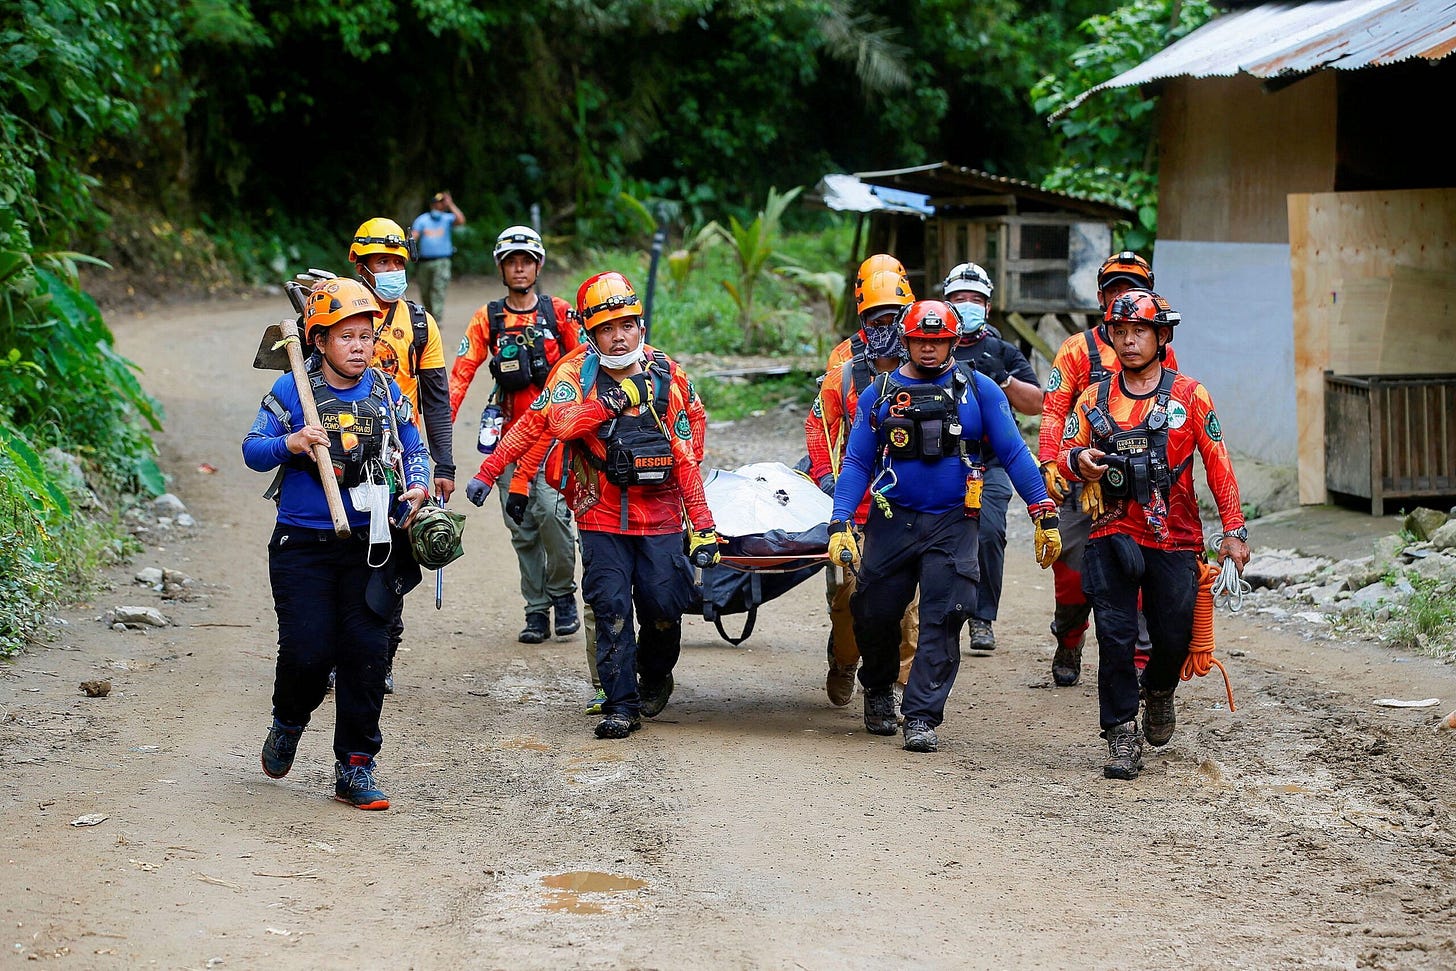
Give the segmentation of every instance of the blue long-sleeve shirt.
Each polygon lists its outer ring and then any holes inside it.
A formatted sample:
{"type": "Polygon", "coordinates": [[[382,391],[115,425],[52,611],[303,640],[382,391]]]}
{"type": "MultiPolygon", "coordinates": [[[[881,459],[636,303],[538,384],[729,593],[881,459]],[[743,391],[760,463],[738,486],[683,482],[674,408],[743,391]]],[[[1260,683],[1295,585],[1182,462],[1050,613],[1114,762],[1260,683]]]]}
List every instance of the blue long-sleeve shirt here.
{"type": "MultiPolygon", "coordinates": [[[[1004,393],[988,377],[972,372],[976,394],[965,386],[957,403],[963,439],[973,445],[985,438],[1009,475],[1016,490],[1028,506],[1048,500],[1044,481],[1017,427],[1004,393]]],[[[936,459],[890,459],[895,482],[882,492],[890,502],[909,509],[932,514],[945,512],[964,505],[967,468],[957,453],[936,459]]],[[[878,428],[887,416],[890,401],[883,397],[870,408],[868,399],[877,385],[872,385],[861,398],[847,444],[845,457],[835,486],[833,519],[849,521],[880,470],[881,434],[869,426],[872,411],[878,428]]],[[[927,384],[950,387],[955,372],[954,368],[928,382],[911,376],[902,368],[894,373],[892,381],[900,385],[927,384]]]]}
{"type": "MultiPolygon", "coordinates": [[[[243,458],[248,468],[261,472],[272,471],[293,457],[287,448],[286,437],[305,426],[302,406],[292,374],[287,372],[276,380],[271,391],[290,416],[290,426],[286,428],[270,409],[262,405],[242,443],[243,458]]],[[[309,471],[291,465],[285,468],[279,496],[278,522],[310,529],[332,530],[333,524],[321,482],[309,471]]],[[[429,455],[413,422],[392,422],[402,447],[406,486],[429,489],[429,455]]],[[[332,390],[343,402],[365,401],[372,392],[376,372],[371,367],[353,388],[332,390]]],[[[347,489],[342,491],[343,504],[351,527],[368,527],[369,512],[355,509],[347,489]]],[[[401,392],[393,381],[389,381],[389,396],[392,406],[399,404],[401,392]]]]}

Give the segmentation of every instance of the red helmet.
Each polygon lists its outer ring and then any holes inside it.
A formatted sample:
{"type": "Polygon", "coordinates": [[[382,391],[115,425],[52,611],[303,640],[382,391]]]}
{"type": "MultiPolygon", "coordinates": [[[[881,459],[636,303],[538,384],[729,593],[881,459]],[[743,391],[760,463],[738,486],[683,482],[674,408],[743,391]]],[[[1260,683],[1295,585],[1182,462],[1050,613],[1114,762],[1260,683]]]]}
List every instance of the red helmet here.
{"type": "Polygon", "coordinates": [[[1104,313],[1104,322],[1108,324],[1121,323],[1143,323],[1158,327],[1175,327],[1181,320],[1181,315],[1172,309],[1166,299],[1149,289],[1135,288],[1126,291],[1113,300],[1104,313]]]}
{"type": "Polygon", "coordinates": [[[940,300],[921,300],[910,304],[902,313],[900,320],[902,337],[927,340],[944,340],[953,341],[958,339],[958,316],[948,304],[940,300]]]}

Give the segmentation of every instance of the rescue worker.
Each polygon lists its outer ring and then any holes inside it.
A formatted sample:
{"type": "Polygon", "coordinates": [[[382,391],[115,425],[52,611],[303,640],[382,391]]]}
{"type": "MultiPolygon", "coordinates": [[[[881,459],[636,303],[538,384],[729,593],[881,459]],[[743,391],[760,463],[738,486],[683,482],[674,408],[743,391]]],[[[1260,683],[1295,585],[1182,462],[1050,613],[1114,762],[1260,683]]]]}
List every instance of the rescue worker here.
{"type": "Polygon", "coordinates": [[[466,218],[447,189],[434,194],[428,208],[415,219],[411,226],[410,235],[416,249],[418,266],[416,281],[424,306],[438,322],[444,318],[445,300],[451,278],[451,260],[454,253],[453,230],[465,228],[466,218]]]}
{"type": "MultiPolygon", "coordinates": [[[[1105,323],[1099,319],[1092,328],[1064,340],[1055,356],[1045,389],[1038,441],[1038,461],[1048,493],[1059,504],[1064,553],[1053,567],[1055,609],[1051,629],[1056,645],[1051,667],[1054,684],[1065,687],[1074,685],[1080,680],[1083,648],[1091,608],[1084,593],[1080,574],[1083,551],[1091,522],[1081,506],[1081,486],[1068,483],[1057,469],[1057,459],[1065,424],[1077,395],[1119,369],[1118,357],[1108,341],[1105,323]]],[[[1153,273],[1147,262],[1133,251],[1122,251],[1106,258],[1097,276],[1099,305],[1104,312],[1116,297],[1132,287],[1153,287],[1153,273]]],[[[1146,662],[1149,640],[1142,620],[1137,656],[1140,669],[1146,662]]],[[[1168,347],[1168,367],[1176,368],[1176,358],[1168,347]]]]}
{"type": "Polygon", "coordinates": [[[1092,605],[1099,648],[1099,721],[1110,752],[1103,771],[1106,778],[1135,779],[1142,768],[1142,743],[1166,745],[1175,730],[1174,695],[1191,642],[1200,563],[1205,543],[1192,472],[1193,452],[1198,452],[1224,528],[1217,551],[1220,563],[1230,557],[1241,574],[1250,554],[1238,486],[1211,397],[1200,383],[1166,366],[1167,350],[1181,316],[1160,296],[1148,289],[1133,288],[1111,300],[1104,315],[1108,337],[1119,358],[1120,369],[1082,392],[1067,420],[1057,468],[1068,480],[1082,483],[1092,519],[1091,536],[1083,556],[1082,583],[1092,605]],[[1151,646],[1143,678],[1146,692],[1142,731],[1138,728],[1139,680],[1134,660],[1140,594],[1151,646]]]}
{"type": "MultiPolygon", "coordinates": [[[[459,346],[452,370],[451,413],[456,414],[480,365],[487,364],[495,384],[491,395],[502,411],[502,436],[527,413],[547,383],[550,371],[564,355],[579,345],[578,327],[569,320],[570,304],[534,289],[547,254],[541,236],[529,226],[515,224],[499,233],[492,252],[507,291],[503,299],[490,301],[474,313],[459,346]]],[[[568,507],[542,474],[535,476],[526,495],[504,490],[500,494],[503,515],[516,553],[525,608],[525,625],[517,637],[521,643],[538,644],[552,635],[553,624],[555,636],[570,636],[581,628],[576,599],[576,538],[568,507]]]]}
{"type": "Polygon", "coordinates": [[[622,739],[641,726],[640,718],[660,715],[674,688],[673,672],[681,646],[681,616],[697,598],[690,557],[701,567],[718,562],[718,540],[693,452],[688,380],[680,368],[662,351],[647,352],[643,339],[642,304],[627,278],[610,270],[588,278],[577,291],[576,310],[595,352],[565,360],[553,375],[546,415],[549,434],[567,444],[567,496],[580,528],[584,595],[595,615],[598,671],[606,696],[596,737],[622,739]],[[684,537],[684,517],[692,530],[684,537]]]}
{"type": "Polygon", "coordinates": [[[959,633],[973,606],[978,569],[976,550],[983,470],[979,461],[979,443],[986,438],[1026,503],[1034,523],[1034,549],[1038,564],[1047,569],[1061,552],[1056,513],[1001,390],[990,379],[956,363],[952,350],[957,337],[955,312],[941,300],[923,300],[910,304],[900,321],[908,361],[897,370],[879,376],[863,392],[836,487],[829,546],[832,561],[854,563],[860,560],[859,544],[850,521],[867,489],[873,504],[864,531],[864,558],[851,604],[857,641],[865,659],[858,676],[864,691],[864,725],[872,734],[893,735],[897,729],[892,693],[900,621],[917,585],[920,591],[918,646],[903,699],[904,749],[915,752],[936,752],[938,727],[960,663],[959,633]]]}
{"type": "Polygon", "coordinates": [[[257,472],[280,468],[277,520],[269,545],[269,574],[279,626],[279,647],[272,701],[274,718],[261,751],[262,769],[272,779],[285,777],[293,764],[301,734],[325,696],[331,668],[336,668],[334,747],[335,798],[362,809],[387,809],[390,801],[374,780],[375,758],[382,745],[380,726],[391,623],[405,588],[420,578],[405,549],[370,544],[371,536],[390,535],[381,516],[402,529],[409,525],[429,493],[429,458],[410,416],[411,406],[397,385],[371,364],[381,309],[370,291],[355,279],[330,279],[308,296],[304,318],[305,341],[319,352],[307,372],[322,426],[307,424],[292,373],[275,380],[241,445],[245,463],[257,472]],[[346,538],[336,534],[318,468],[309,453],[316,444],[329,448],[351,531],[346,538]],[[391,497],[385,468],[402,473],[403,493],[391,497]]]}
{"type": "MultiPolygon", "coordinates": [[[[915,299],[902,264],[889,254],[875,254],[863,261],[856,275],[854,294],[860,329],[831,350],[816,398],[804,423],[810,476],[826,494],[833,496],[858,398],[877,373],[893,370],[902,363],[903,346],[900,341],[896,315],[915,299]]],[[[832,704],[839,708],[851,704],[860,658],[849,603],[855,589],[854,575],[842,564],[832,564],[824,571],[831,628],[827,647],[828,665],[824,688],[832,704]]],[[[913,600],[904,613],[900,643],[900,667],[893,691],[900,696],[908,678],[918,636],[917,604],[913,600]]],[[[859,502],[852,521],[857,532],[863,529],[869,507],[868,497],[859,502]]]]}
{"type": "MultiPolygon", "coordinates": [[[[433,469],[434,494],[446,503],[454,492],[456,470],[453,455],[449,381],[445,363],[442,338],[435,318],[419,305],[404,298],[407,283],[406,267],[412,255],[402,227],[390,219],[376,216],[360,224],[351,241],[347,255],[357,274],[375,295],[384,314],[376,329],[373,364],[382,370],[412,402],[415,426],[428,442],[433,469]]],[[[386,694],[394,691],[393,665],[404,631],[402,600],[390,626],[389,659],[385,677],[386,694]]]]}
{"type": "MultiPolygon", "coordinates": [[[[954,349],[955,359],[991,379],[1004,392],[1011,407],[1024,415],[1039,415],[1042,411],[1042,392],[1037,375],[1020,349],[1002,337],[988,319],[994,286],[985,270],[976,263],[963,263],[954,267],[942,283],[942,293],[958,317],[958,339],[954,349]]],[[[984,455],[985,474],[979,523],[978,560],[980,573],[975,604],[969,622],[968,651],[979,655],[994,651],[996,644],[994,629],[1003,587],[1007,513],[1012,493],[1011,480],[995,455],[984,455]]]]}
{"type": "MultiPolygon", "coordinates": [[[[543,390],[526,414],[503,436],[492,452],[485,457],[479,470],[466,487],[467,497],[475,506],[481,506],[495,485],[508,469],[514,469],[507,485],[513,496],[526,497],[534,479],[549,456],[557,460],[544,468],[547,482],[561,482],[560,450],[548,432],[545,410],[549,402],[549,394],[543,390]]],[[[585,708],[586,714],[600,714],[607,698],[597,669],[595,619],[590,603],[583,603],[582,622],[588,667],[594,694],[585,708]]],[[[707,417],[700,398],[689,380],[688,410],[694,458],[700,467],[704,457],[707,417]]],[[[564,362],[586,353],[594,353],[588,344],[583,343],[563,357],[552,373],[564,362]]],[[[648,345],[648,355],[655,353],[648,345]]]]}

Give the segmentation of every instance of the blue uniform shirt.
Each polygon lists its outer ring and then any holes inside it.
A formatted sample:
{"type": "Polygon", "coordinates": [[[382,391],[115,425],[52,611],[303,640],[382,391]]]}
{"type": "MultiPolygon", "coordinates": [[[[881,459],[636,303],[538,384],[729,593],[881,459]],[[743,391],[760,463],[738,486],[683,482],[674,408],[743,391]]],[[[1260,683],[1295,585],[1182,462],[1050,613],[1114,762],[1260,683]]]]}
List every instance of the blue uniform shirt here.
{"type": "MultiPolygon", "coordinates": [[[[290,425],[286,429],[270,409],[261,406],[242,443],[243,460],[249,468],[261,472],[270,471],[292,458],[285,441],[286,436],[304,427],[303,411],[292,373],[285,373],[276,380],[271,390],[290,417],[290,425]]],[[[290,466],[285,469],[279,495],[278,522],[310,529],[333,530],[333,523],[321,482],[310,471],[290,466]]],[[[417,486],[429,490],[429,455],[413,422],[393,422],[402,447],[407,488],[417,486]]],[[[377,372],[370,367],[353,389],[332,389],[343,402],[365,401],[370,395],[377,372]]],[[[352,504],[348,490],[342,490],[343,504],[351,527],[368,528],[369,511],[358,511],[352,504]]],[[[389,400],[397,406],[401,394],[394,382],[389,380],[389,400]]]]}
{"type": "MultiPolygon", "coordinates": [[[[1009,474],[1018,494],[1029,505],[1048,500],[1043,479],[1017,427],[1004,393],[989,378],[975,372],[976,394],[965,386],[957,403],[963,438],[972,448],[984,438],[1009,474]]],[[[964,506],[967,466],[957,453],[936,459],[888,459],[894,477],[887,475],[876,486],[891,503],[931,515],[964,506]]],[[[884,447],[883,434],[869,426],[872,411],[878,428],[888,414],[889,400],[876,400],[871,408],[869,399],[879,385],[876,381],[861,396],[834,493],[833,519],[848,521],[881,470],[880,457],[884,447]]],[[[951,369],[928,382],[908,375],[904,366],[893,374],[893,381],[900,385],[927,384],[950,387],[956,369],[951,369]]]]}
{"type": "Polygon", "coordinates": [[[453,256],[453,245],[451,237],[452,226],[456,218],[453,212],[445,211],[429,210],[416,218],[411,227],[412,230],[419,233],[419,258],[431,259],[453,256]]]}

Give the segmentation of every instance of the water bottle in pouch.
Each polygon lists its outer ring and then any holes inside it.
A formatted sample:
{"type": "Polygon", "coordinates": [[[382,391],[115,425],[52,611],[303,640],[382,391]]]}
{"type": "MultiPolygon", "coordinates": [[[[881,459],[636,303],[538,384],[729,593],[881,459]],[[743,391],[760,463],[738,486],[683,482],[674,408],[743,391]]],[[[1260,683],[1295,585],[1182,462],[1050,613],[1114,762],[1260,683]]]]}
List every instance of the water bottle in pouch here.
{"type": "Polygon", "coordinates": [[[477,448],[480,453],[488,455],[493,452],[499,441],[503,424],[503,416],[500,407],[495,403],[491,401],[482,412],[477,443],[477,448]]]}
{"type": "Polygon", "coordinates": [[[977,466],[973,466],[969,469],[966,479],[964,502],[966,516],[972,518],[979,518],[981,510],[984,479],[984,470],[977,466]]]}

